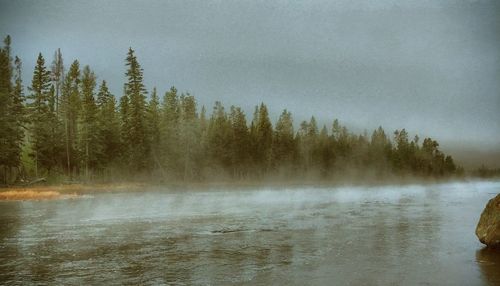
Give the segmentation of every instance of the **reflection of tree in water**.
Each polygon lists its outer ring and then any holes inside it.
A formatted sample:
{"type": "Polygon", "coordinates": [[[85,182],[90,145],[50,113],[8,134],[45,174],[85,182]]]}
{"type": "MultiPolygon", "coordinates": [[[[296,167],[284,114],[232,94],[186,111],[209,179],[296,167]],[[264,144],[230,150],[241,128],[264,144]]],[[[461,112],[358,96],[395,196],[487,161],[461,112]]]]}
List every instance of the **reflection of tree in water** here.
{"type": "Polygon", "coordinates": [[[500,285],[500,249],[493,249],[484,247],[486,248],[481,249],[476,252],[476,260],[483,275],[482,277],[484,282],[488,285],[500,285]]]}
{"type": "Polygon", "coordinates": [[[10,281],[17,281],[16,277],[18,273],[16,263],[14,263],[20,256],[16,237],[20,227],[20,202],[0,202],[0,269],[0,280],[7,284],[10,281]]]}
{"type": "Polygon", "coordinates": [[[199,238],[201,241],[196,244],[206,245],[208,252],[200,258],[203,261],[196,261],[206,267],[199,267],[196,275],[200,277],[204,277],[209,281],[203,281],[209,284],[228,283],[239,283],[251,281],[257,281],[271,283],[274,281],[273,275],[276,275],[275,269],[279,268],[288,267],[293,255],[293,248],[289,243],[290,236],[283,233],[277,233],[273,231],[256,229],[256,230],[231,232],[217,235],[207,235],[199,238]]]}

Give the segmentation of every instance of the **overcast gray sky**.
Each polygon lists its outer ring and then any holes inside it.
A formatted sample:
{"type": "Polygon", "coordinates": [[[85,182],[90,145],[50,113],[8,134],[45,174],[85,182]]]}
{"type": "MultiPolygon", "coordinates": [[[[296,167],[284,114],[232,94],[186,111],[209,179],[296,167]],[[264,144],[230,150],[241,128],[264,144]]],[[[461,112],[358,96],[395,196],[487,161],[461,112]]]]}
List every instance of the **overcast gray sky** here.
{"type": "Polygon", "coordinates": [[[10,34],[13,39],[13,51],[23,59],[25,85],[29,85],[37,54],[41,51],[50,62],[56,49],[61,47],[66,66],[76,58],[84,65],[89,64],[101,79],[107,80],[113,92],[120,97],[124,80],[124,58],[129,46],[133,47],[143,68],[147,88],[158,87],[162,94],[172,85],[195,95],[200,103],[211,107],[216,99],[228,106],[232,104],[242,106],[250,120],[253,106],[262,101],[268,104],[274,122],[284,107],[292,111],[296,123],[315,114],[320,122],[330,125],[334,117],[357,131],[370,130],[380,125],[389,131],[405,127],[410,133],[433,137],[446,144],[453,142],[475,145],[485,149],[498,149],[500,145],[500,1],[433,0],[401,1],[151,1],[0,1],[0,36],[10,34]]]}

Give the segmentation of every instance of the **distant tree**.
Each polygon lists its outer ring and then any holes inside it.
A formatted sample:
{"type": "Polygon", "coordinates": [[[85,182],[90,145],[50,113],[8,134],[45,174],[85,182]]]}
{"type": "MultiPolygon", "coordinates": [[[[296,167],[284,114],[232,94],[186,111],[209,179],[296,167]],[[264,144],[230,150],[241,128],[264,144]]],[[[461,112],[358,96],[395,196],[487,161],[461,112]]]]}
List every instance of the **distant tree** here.
{"type": "Polygon", "coordinates": [[[130,136],[130,131],[131,127],[130,118],[129,97],[125,92],[120,98],[119,110],[120,114],[120,141],[121,145],[120,150],[120,164],[123,168],[127,169],[130,164],[131,164],[130,159],[130,153],[131,147],[129,143],[131,141],[130,136]]]}
{"type": "Polygon", "coordinates": [[[381,126],[374,130],[371,137],[369,153],[368,156],[369,163],[379,178],[385,174],[390,171],[390,161],[392,150],[392,145],[390,140],[381,126]]]}
{"type": "Polygon", "coordinates": [[[146,113],[146,90],[143,83],[143,71],[131,47],[129,50],[126,59],[127,70],[125,74],[127,78],[127,82],[125,84],[125,93],[129,100],[129,112],[128,116],[130,128],[127,145],[129,145],[129,153],[131,166],[131,170],[140,171],[147,169],[150,148],[147,136],[146,113]]]}
{"type": "Polygon", "coordinates": [[[51,73],[52,85],[54,86],[55,90],[55,110],[57,115],[59,115],[59,110],[61,91],[64,79],[64,67],[62,55],[60,49],[57,49],[54,54],[54,57],[51,68],[51,73]]]}
{"type": "Polygon", "coordinates": [[[163,118],[161,126],[162,161],[166,167],[171,177],[180,177],[180,155],[181,149],[179,141],[180,140],[179,136],[180,114],[181,110],[179,97],[177,94],[177,89],[173,85],[167,93],[166,91],[163,101],[163,118]]]}
{"type": "Polygon", "coordinates": [[[250,136],[247,124],[245,115],[241,108],[232,106],[229,117],[231,128],[230,134],[232,135],[231,144],[232,144],[231,149],[232,162],[231,162],[233,170],[232,176],[236,178],[241,179],[245,177],[250,160],[249,148],[250,142],[250,136]]]}
{"type": "Polygon", "coordinates": [[[271,122],[270,121],[267,108],[262,102],[258,110],[258,117],[256,121],[255,130],[255,137],[256,147],[254,157],[258,167],[258,171],[261,175],[266,173],[270,166],[271,152],[273,131],[271,122]]]}
{"type": "Polygon", "coordinates": [[[78,125],[78,120],[81,109],[80,86],[80,72],[79,63],[76,59],[71,65],[68,73],[64,80],[61,93],[59,112],[62,119],[64,128],[65,154],[65,164],[68,175],[72,178],[73,173],[79,171],[79,161],[77,141],[79,128],[78,125]]]}
{"type": "Polygon", "coordinates": [[[119,157],[120,151],[120,122],[116,110],[116,100],[114,96],[108,89],[106,81],[103,80],[99,88],[97,96],[97,117],[99,145],[101,146],[101,152],[97,155],[99,155],[98,161],[100,166],[104,168],[108,167],[116,162],[119,157]]]}
{"type": "Polygon", "coordinates": [[[85,66],[82,73],[81,84],[82,103],[80,117],[79,148],[82,160],[82,165],[85,169],[85,179],[89,179],[91,170],[97,169],[99,161],[98,160],[102,153],[102,147],[99,136],[98,111],[94,95],[96,84],[96,78],[94,74],[90,69],[89,66],[85,66]]]}
{"type": "Polygon", "coordinates": [[[41,52],[38,57],[33,76],[32,84],[30,88],[31,93],[28,97],[31,101],[29,105],[32,140],[32,155],[35,161],[35,173],[38,177],[38,166],[45,168],[49,174],[54,167],[57,166],[62,150],[62,142],[61,138],[62,132],[61,125],[55,114],[51,109],[50,103],[53,99],[53,90],[51,87],[50,72],[46,69],[44,59],[41,52]]]}
{"type": "Polygon", "coordinates": [[[1,174],[3,174],[4,183],[6,184],[8,180],[8,175],[10,168],[19,166],[19,153],[20,146],[17,132],[18,128],[18,115],[15,111],[15,94],[16,92],[12,83],[13,72],[10,51],[10,36],[7,36],[4,41],[5,46],[0,49],[0,166],[2,167],[1,174]]]}
{"type": "Polygon", "coordinates": [[[210,119],[208,130],[208,150],[210,158],[210,163],[230,173],[230,170],[232,162],[231,153],[227,151],[231,150],[231,138],[232,136],[230,123],[222,103],[217,101],[214,106],[212,115],[210,119]]]}
{"type": "Polygon", "coordinates": [[[148,164],[152,167],[161,167],[159,159],[159,151],[161,147],[161,126],[160,128],[161,120],[161,110],[159,100],[157,93],[156,87],[154,87],[151,94],[151,98],[147,106],[147,112],[146,121],[148,128],[147,132],[148,134],[148,141],[151,147],[151,158],[148,164]]]}
{"type": "Polygon", "coordinates": [[[296,143],[294,137],[294,132],[292,114],[285,109],[281,114],[277,122],[273,138],[272,151],[273,157],[272,155],[273,167],[276,169],[284,168],[289,170],[292,166],[293,161],[296,154],[296,143]]]}
{"type": "Polygon", "coordinates": [[[180,153],[179,159],[182,167],[182,176],[183,180],[192,180],[198,176],[197,164],[198,164],[197,158],[201,147],[199,138],[201,132],[196,110],[196,102],[194,97],[188,93],[186,94],[182,94],[180,98],[180,114],[179,137],[179,155],[180,153]]]}

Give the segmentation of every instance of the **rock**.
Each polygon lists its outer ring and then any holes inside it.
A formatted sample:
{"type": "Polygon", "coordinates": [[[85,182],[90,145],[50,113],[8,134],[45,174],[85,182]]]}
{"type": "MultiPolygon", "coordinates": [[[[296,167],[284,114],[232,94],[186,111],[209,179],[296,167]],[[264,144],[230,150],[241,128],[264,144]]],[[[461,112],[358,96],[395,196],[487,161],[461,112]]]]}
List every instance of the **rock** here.
{"type": "Polygon", "coordinates": [[[482,213],[475,232],[481,243],[485,244],[490,247],[500,247],[500,193],[497,196],[489,201],[486,206],[482,213]]]}

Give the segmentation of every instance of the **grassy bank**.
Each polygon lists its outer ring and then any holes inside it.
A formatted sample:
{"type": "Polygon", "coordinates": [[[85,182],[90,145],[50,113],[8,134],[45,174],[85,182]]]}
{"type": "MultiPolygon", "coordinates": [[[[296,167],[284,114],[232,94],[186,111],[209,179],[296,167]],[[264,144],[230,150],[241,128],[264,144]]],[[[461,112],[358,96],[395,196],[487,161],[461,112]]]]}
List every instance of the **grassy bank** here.
{"type": "Polygon", "coordinates": [[[13,186],[0,188],[0,201],[13,200],[40,200],[70,198],[76,198],[81,195],[103,193],[113,193],[155,191],[181,192],[188,191],[195,191],[240,190],[260,188],[289,188],[314,187],[367,186],[402,185],[420,184],[418,185],[429,185],[449,182],[462,181],[467,181],[471,179],[457,178],[426,180],[418,179],[413,178],[404,178],[384,180],[373,180],[349,179],[332,181],[310,180],[259,180],[223,181],[201,182],[139,182],[90,183],[79,183],[63,184],[45,183],[41,185],[25,186],[13,186]]]}

